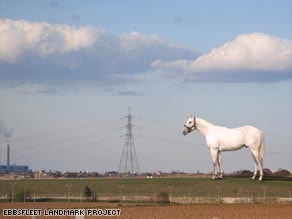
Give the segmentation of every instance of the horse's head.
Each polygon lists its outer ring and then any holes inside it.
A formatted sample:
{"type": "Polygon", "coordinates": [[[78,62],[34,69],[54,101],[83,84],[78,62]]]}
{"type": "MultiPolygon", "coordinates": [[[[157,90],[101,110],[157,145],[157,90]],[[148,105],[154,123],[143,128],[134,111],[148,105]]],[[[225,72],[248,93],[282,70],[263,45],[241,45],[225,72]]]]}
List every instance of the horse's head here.
{"type": "Polygon", "coordinates": [[[190,114],[188,117],[188,118],[184,126],[183,133],[185,135],[186,135],[191,132],[195,130],[196,130],[197,126],[196,128],[196,118],[192,115],[190,114]]]}

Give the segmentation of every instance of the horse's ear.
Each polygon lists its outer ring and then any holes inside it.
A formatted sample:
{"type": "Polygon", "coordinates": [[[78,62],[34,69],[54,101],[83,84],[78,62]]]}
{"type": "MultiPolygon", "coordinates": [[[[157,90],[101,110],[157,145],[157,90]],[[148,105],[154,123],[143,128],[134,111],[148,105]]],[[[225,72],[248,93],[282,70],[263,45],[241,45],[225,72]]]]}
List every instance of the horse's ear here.
{"type": "Polygon", "coordinates": [[[193,116],[194,115],[190,114],[189,113],[188,118],[193,118],[193,116]]]}
{"type": "Polygon", "coordinates": [[[190,113],[190,118],[194,118],[195,117],[191,114],[190,113]]]}

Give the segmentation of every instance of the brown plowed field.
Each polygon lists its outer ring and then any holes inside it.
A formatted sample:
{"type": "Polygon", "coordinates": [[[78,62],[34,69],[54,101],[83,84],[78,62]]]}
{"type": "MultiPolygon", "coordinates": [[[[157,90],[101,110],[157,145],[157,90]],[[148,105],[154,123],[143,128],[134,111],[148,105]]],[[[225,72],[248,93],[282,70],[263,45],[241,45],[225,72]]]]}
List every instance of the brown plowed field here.
{"type": "MultiPolygon", "coordinates": [[[[142,219],[146,218],[155,219],[183,219],[187,218],[220,219],[277,219],[292,219],[292,205],[283,205],[253,204],[215,205],[190,205],[168,206],[136,206],[125,204],[120,205],[118,204],[82,203],[14,203],[13,205],[10,203],[0,203],[1,218],[10,218],[8,219],[17,218],[27,218],[31,219],[33,217],[3,217],[3,209],[8,209],[12,208],[21,209],[60,209],[65,208],[76,209],[88,209],[92,208],[97,209],[121,209],[121,217],[107,217],[87,216],[84,218],[101,218],[142,219]]],[[[70,218],[76,218],[74,217],[53,217],[44,216],[35,218],[61,219],[70,218]]]]}

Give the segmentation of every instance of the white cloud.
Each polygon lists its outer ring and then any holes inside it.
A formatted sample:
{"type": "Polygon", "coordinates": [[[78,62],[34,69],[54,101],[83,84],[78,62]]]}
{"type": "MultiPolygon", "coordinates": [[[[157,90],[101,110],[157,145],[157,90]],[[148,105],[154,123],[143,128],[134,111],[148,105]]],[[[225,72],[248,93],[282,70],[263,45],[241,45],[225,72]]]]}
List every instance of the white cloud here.
{"type": "Polygon", "coordinates": [[[151,62],[151,66],[155,68],[159,68],[163,69],[167,71],[181,71],[185,72],[188,71],[190,64],[191,66],[192,61],[186,60],[179,60],[168,62],[166,62],[162,60],[157,60],[152,63],[151,62]]]}
{"type": "Polygon", "coordinates": [[[235,70],[239,69],[254,70],[281,70],[290,69],[292,65],[291,59],[292,57],[292,41],[287,40],[261,33],[253,33],[255,34],[244,35],[238,36],[234,41],[228,42],[223,46],[212,50],[209,54],[200,57],[196,60],[190,64],[190,71],[203,70],[211,70],[215,69],[224,70],[235,70]]]}
{"type": "Polygon", "coordinates": [[[26,84],[18,86],[15,87],[15,91],[19,93],[28,94],[42,94],[57,95],[61,95],[61,93],[59,93],[58,89],[50,87],[49,87],[45,84],[39,84],[33,83],[35,84],[26,84]]]}
{"type": "Polygon", "coordinates": [[[183,72],[189,75],[193,76],[207,74],[211,72],[223,73],[225,71],[241,72],[244,71],[268,71],[266,72],[288,71],[292,69],[292,41],[261,33],[252,33],[254,34],[240,35],[234,40],[226,43],[222,46],[214,49],[209,53],[201,56],[194,60],[179,60],[168,62],[157,60],[152,63],[152,67],[164,70],[179,72],[183,72]]]}
{"type": "Polygon", "coordinates": [[[119,35],[110,33],[97,28],[88,26],[77,28],[63,24],[52,24],[45,22],[32,22],[20,20],[0,20],[0,58],[1,66],[0,75],[2,79],[14,81],[24,80],[29,83],[46,84],[51,80],[60,84],[64,82],[100,81],[106,83],[114,79],[124,81],[128,79],[132,81],[139,81],[149,78],[148,73],[151,69],[151,62],[159,59],[167,61],[175,60],[179,58],[190,58],[195,56],[195,52],[177,45],[166,39],[158,35],[146,35],[136,32],[125,33],[119,35]]]}
{"type": "Polygon", "coordinates": [[[137,50],[142,47],[154,47],[156,46],[161,47],[162,45],[169,48],[178,48],[178,46],[177,45],[158,35],[144,35],[140,33],[133,31],[134,32],[127,33],[120,36],[121,45],[126,52],[129,52],[137,50]]]}
{"type": "Polygon", "coordinates": [[[0,51],[0,60],[10,62],[16,62],[20,57],[31,53],[32,54],[44,57],[58,53],[67,53],[91,47],[95,42],[99,36],[103,35],[103,31],[89,27],[76,28],[68,25],[54,25],[46,22],[36,23],[20,20],[15,21],[11,20],[0,20],[0,38],[1,42],[0,51]]]}
{"type": "Polygon", "coordinates": [[[0,74],[1,80],[20,83],[48,84],[52,83],[61,85],[70,83],[97,82],[108,83],[119,82],[138,82],[155,78],[158,74],[164,79],[185,77],[195,80],[211,80],[215,81],[226,80],[232,81],[246,78],[260,80],[263,76],[258,74],[254,76],[255,72],[267,72],[269,80],[273,80],[274,75],[278,74],[278,79],[291,78],[291,73],[286,73],[292,70],[292,41],[261,33],[256,33],[238,36],[235,40],[228,42],[222,46],[214,49],[208,54],[197,57],[197,53],[190,49],[178,45],[158,35],[146,35],[134,31],[118,35],[110,33],[98,28],[86,26],[78,28],[64,24],[53,24],[45,22],[32,22],[21,20],[7,20],[0,19],[0,59],[1,65],[0,74]]]}

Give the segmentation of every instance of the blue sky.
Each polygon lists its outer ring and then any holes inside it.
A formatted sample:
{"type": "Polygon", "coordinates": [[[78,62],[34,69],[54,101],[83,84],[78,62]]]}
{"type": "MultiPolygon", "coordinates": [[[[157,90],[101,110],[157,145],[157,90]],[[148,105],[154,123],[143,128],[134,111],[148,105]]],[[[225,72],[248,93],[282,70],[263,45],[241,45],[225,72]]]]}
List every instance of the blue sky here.
{"type": "MultiPolygon", "coordinates": [[[[119,118],[126,116],[129,105],[134,115],[136,150],[142,171],[166,171],[179,170],[189,172],[203,171],[208,172],[212,170],[211,158],[202,136],[198,133],[182,137],[182,128],[188,112],[222,126],[233,127],[250,124],[262,129],[266,136],[266,152],[265,167],[274,169],[281,168],[292,169],[292,61],[292,1],[214,1],[73,1],[0,1],[0,142],[0,163],[5,163],[6,144],[10,142],[12,150],[12,161],[17,164],[27,164],[35,170],[43,169],[62,170],[93,170],[102,172],[112,170],[117,170],[124,142],[125,129],[121,128],[127,122],[119,118]]],[[[252,169],[253,165],[249,150],[223,153],[223,166],[226,172],[242,169],[252,169]]]]}

